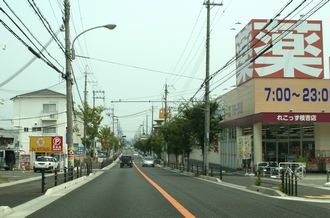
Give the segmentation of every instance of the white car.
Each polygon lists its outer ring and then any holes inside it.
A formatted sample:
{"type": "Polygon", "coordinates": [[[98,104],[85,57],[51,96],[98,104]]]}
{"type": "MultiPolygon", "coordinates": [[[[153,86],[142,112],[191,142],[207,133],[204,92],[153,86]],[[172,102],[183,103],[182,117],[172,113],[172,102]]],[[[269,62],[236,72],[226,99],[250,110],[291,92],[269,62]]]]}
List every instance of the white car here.
{"type": "Polygon", "coordinates": [[[150,166],[154,167],[155,166],[154,159],[155,158],[149,157],[144,157],[142,165],[143,167],[146,166],[150,166]]]}
{"type": "Polygon", "coordinates": [[[56,158],[49,156],[38,156],[35,161],[33,167],[34,172],[40,171],[43,170],[48,171],[52,171],[59,168],[59,164],[56,158]]]}

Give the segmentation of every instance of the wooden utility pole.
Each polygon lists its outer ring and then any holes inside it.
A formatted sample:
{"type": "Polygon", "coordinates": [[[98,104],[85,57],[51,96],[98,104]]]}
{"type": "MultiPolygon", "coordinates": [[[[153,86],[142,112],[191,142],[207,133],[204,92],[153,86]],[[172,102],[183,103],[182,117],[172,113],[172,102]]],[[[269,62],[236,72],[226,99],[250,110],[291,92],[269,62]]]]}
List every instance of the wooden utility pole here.
{"type": "Polygon", "coordinates": [[[210,140],[210,111],[209,86],[209,82],[210,78],[209,74],[210,58],[209,59],[210,53],[210,6],[222,6],[222,3],[210,3],[210,0],[205,0],[207,1],[203,4],[206,5],[207,13],[207,19],[206,40],[206,63],[205,84],[205,94],[204,98],[205,102],[205,116],[204,135],[204,139],[203,160],[203,165],[205,173],[205,175],[208,175],[208,170],[209,166],[208,161],[208,152],[210,140]]]}
{"type": "MultiPolygon", "coordinates": [[[[70,17],[70,1],[68,0],[64,0],[64,4],[65,14],[64,18],[65,34],[65,47],[66,69],[66,99],[67,113],[66,111],[67,119],[66,137],[67,149],[72,151],[73,147],[73,107],[72,86],[72,65],[71,52],[70,31],[70,27],[69,23],[70,17]]],[[[74,165],[74,162],[73,158],[68,160],[68,166],[70,167],[74,165]]]]}

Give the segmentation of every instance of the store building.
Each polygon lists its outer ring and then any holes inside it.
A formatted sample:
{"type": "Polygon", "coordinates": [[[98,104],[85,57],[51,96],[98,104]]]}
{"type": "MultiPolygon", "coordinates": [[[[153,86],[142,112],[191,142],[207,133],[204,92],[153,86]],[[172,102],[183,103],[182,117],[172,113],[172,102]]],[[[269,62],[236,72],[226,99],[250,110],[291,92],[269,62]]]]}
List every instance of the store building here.
{"type": "Polygon", "coordinates": [[[324,67],[322,36],[322,21],[306,21],[276,20],[272,22],[268,20],[252,20],[236,37],[236,88],[222,96],[222,101],[225,106],[223,126],[224,130],[221,134],[221,165],[232,168],[241,168],[247,164],[251,166],[263,161],[287,162],[292,161],[308,161],[310,169],[320,164],[320,160],[327,162],[330,152],[330,104],[329,100],[330,80],[324,78],[324,67]]]}

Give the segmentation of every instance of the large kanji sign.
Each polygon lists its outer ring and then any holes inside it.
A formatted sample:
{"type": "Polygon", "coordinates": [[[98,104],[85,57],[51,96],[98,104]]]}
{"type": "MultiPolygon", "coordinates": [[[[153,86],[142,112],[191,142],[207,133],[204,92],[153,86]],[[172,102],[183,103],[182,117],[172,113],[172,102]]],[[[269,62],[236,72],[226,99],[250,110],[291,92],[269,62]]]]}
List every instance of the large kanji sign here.
{"type": "Polygon", "coordinates": [[[236,64],[236,83],[238,85],[252,78],[262,77],[273,78],[324,78],[323,46],[322,39],[322,25],[321,21],[305,21],[283,20],[276,20],[272,22],[268,20],[252,20],[236,37],[236,55],[237,59],[236,64]]]}

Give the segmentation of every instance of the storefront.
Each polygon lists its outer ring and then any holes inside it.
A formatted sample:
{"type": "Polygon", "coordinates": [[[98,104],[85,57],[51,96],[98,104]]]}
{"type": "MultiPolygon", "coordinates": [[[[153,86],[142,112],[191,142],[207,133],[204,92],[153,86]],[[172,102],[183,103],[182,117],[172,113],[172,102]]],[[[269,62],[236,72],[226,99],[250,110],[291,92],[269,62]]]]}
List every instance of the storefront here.
{"type": "Polygon", "coordinates": [[[263,161],[285,162],[302,161],[313,162],[316,158],[330,159],[330,109],[330,79],[324,79],[324,66],[322,32],[322,22],[316,20],[300,22],[292,20],[252,20],[236,37],[236,88],[221,97],[224,108],[224,119],[222,123],[224,128],[220,138],[220,150],[221,163],[225,166],[233,168],[240,168],[248,163],[253,165],[263,161]]]}
{"type": "Polygon", "coordinates": [[[222,133],[221,142],[222,154],[222,164],[229,167],[236,168],[240,168],[245,161],[251,159],[252,164],[264,161],[284,162],[293,161],[311,161],[320,157],[326,158],[330,157],[330,103],[328,99],[330,88],[330,80],[298,79],[289,79],[283,78],[279,79],[259,78],[255,78],[250,80],[223,96],[222,99],[225,106],[225,118],[222,123],[225,129],[222,133]],[[304,101],[304,98],[312,99],[312,95],[303,94],[298,90],[315,90],[326,93],[324,96],[317,97],[317,101],[304,101]],[[286,89],[301,97],[292,97],[279,101],[279,93],[276,98],[276,92],[286,89]],[[275,89],[275,98],[267,96],[272,94],[275,89]]]}

